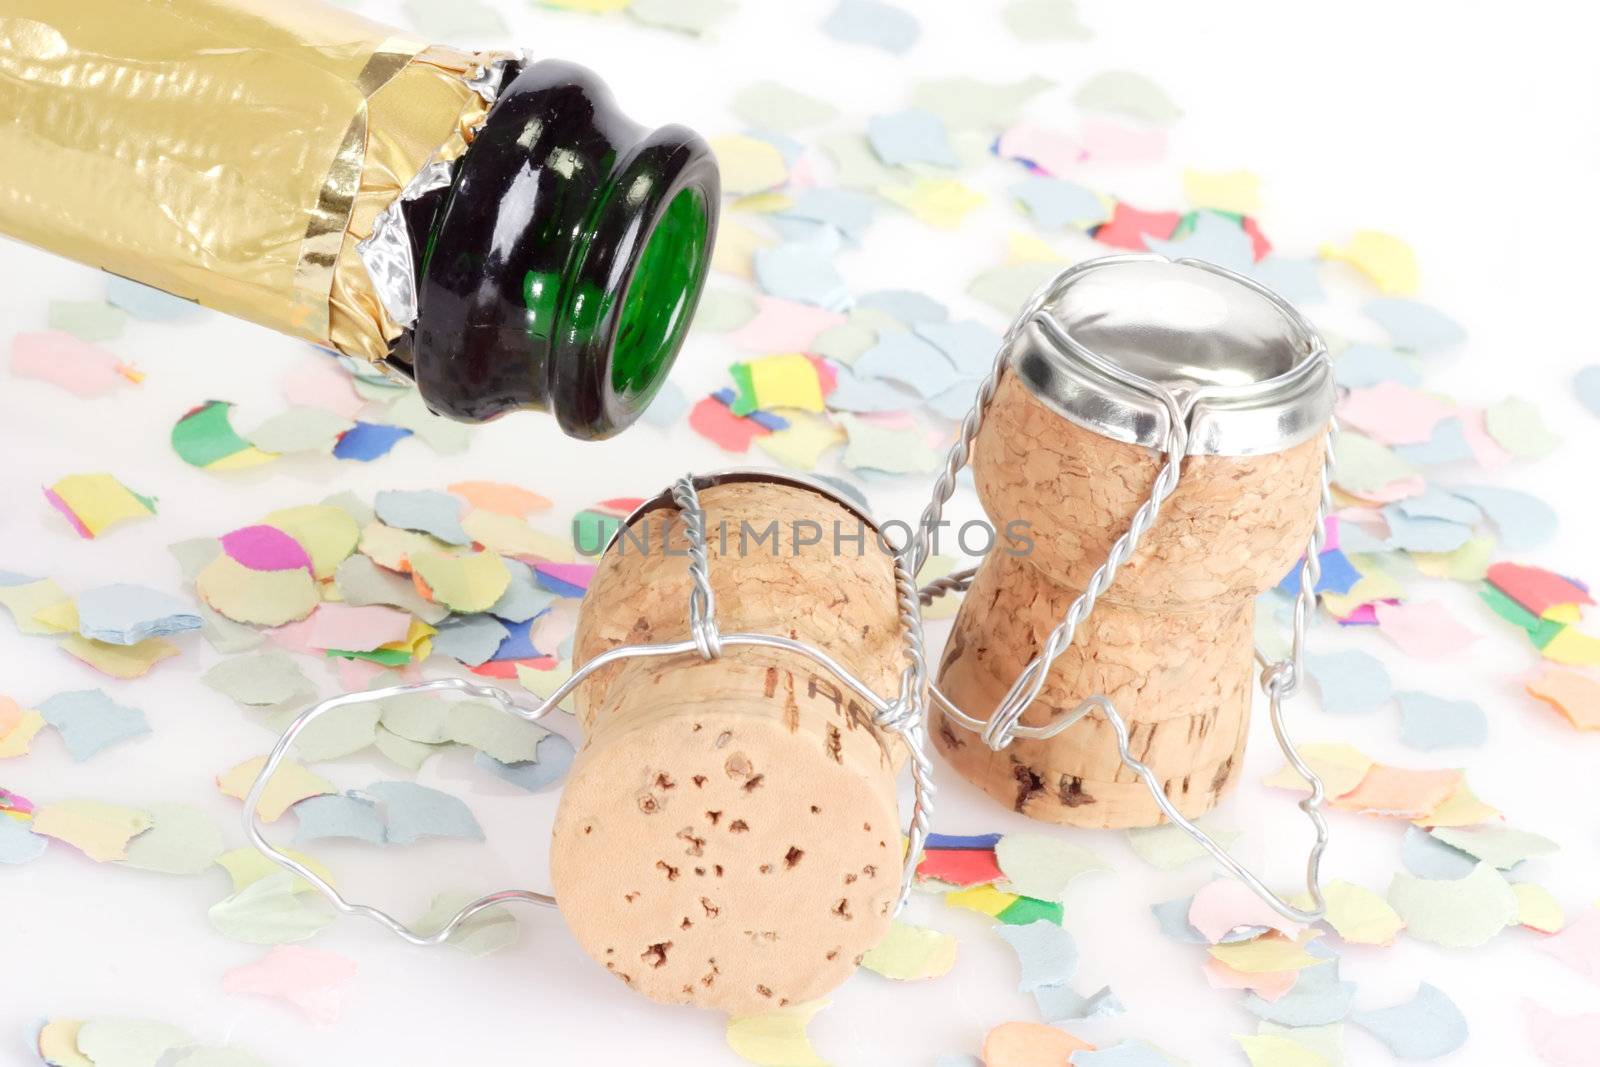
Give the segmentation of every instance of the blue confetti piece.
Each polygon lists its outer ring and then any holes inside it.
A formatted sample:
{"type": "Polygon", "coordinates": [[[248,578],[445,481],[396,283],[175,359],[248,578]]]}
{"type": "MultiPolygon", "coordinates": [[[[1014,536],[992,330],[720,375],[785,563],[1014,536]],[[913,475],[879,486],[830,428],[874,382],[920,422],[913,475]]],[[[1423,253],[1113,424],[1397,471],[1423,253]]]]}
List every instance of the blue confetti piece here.
{"type": "Polygon", "coordinates": [[[470,545],[473,540],[460,525],[462,502],[451,494],[430,490],[405,491],[401,490],[381,490],[375,496],[374,511],[379,521],[390,527],[428,534],[450,545],[470,545]]]}
{"type": "Polygon", "coordinates": [[[1487,718],[1481,707],[1472,701],[1452,701],[1423,692],[1403,691],[1394,694],[1401,712],[1401,741],[1410,747],[1426,751],[1448,748],[1483,745],[1487,738],[1487,718]]]}
{"type": "Polygon", "coordinates": [[[930,322],[945,322],[948,318],[948,310],[944,305],[923,293],[907,290],[879,290],[859,297],[858,306],[884,312],[907,326],[930,322]]]}
{"type": "Polygon", "coordinates": [[[926,401],[928,409],[938,415],[953,421],[961,421],[972,408],[982,382],[976,378],[962,381],[926,401]]]}
{"type": "Polygon", "coordinates": [[[927,341],[910,333],[901,332],[885,334],[855,361],[851,369],[856,376],[872,379],[886,379],[909,387],[925,399],[941,393],[956,385],[959,380],[956,370],[942,351],[927,341]]]}
{"type": "Polygon", "coordinates": [[[49,839],[32,832],[29,822],[0,815],[0,864],[19,865],[36,859],[46,851],[49,839]]]}
{"type": "Polygon", "coordinates": [[[1396,505],[1391,504],[1382,509],[1390,532],[1386,543],[1391,547],[1409,552],[1428,553],[1447,553],[1464,546],[1471,538],[1474,530],[1469,526],[1438,518],[1412,518],[1396,505]]]}
{"type": "Polygon", "coordinates": [[[1144,244],[1152,251],[1174,258],[1191,258],[1203,260],[1235,271],[1246,272],[1254,263],[1253,245],[1250,237],[1236,220],[1208,211],[1202,211],[1197,214],[1194,227],[1179,240],[1169,241],[1145,235],[1144,244]]]}
{"type": "Polygon", "coordinates": [[[1338,976],[1338,965],[1336,961],[1310,967],[1302,971],[1291,990],[1275,1001],[1268,1001],[1255,994],[1246,996],[1244,1007],[1260,1018],[1285,1026],[1317,1026],[1335,1023],[1346,1017],[1356,988],[1353,983],[1341,981],[1338,976]]]}
{"type": "Polygon", "coordinates": [[[1415,997],[1406,1003],[1389,1008],[1352,1014],[1351,1021],[1375,1036],[1400,1060],[1430,1060],[1444,1056],[1462,1047],[1468,1038],[1468,1024],[1454,1002],[1440,990],[1422,982],[1415,997]]]}
{"type": "Polygon", "coordinates": [[[1414,387],[1420,385],[1421,375],[1413,361],[1395,350],[1375,345],[1355,344],[1342,351],[1333,364],[1336,383],[1351,389],[1372,387],[1387,380],[1414,387]]]}
{"type": "Polygon", "coordinates": [[[996,833],[977,835],[958,835],[930,833],[925,842],[925,849],[982,850],[992,850],[1001,838],[1001,834],[996,833]]]}
{"type": "Polygon", "coordinates": [[[560,781],[565,777],[575,757],[575,750],[570,741],[560,734],[553,733],[540,740],[537,750],[538,760],[512,763],[502,763],[480,751],[474,758],[475,764],[491,771],[504,780],[530,793],[539,792],[560,781]]]}
{"type": "Polygon", "coordinates": [[[1393,548],[1385,540],[1381,540],[1369,533],[1362,527],[1352,522],[1341,521],[1339,525],[1339,551],[1347,556],[1352,555],[1365,555],[1390,552],[1393,548]]]}
{"type": "Polygon", "coordinates": [[[1110,987],[1106,987],[1086,997],[1065,985],[1036,987],[1033,993],[1042,1017],[1047,1023],[1056,1024],[1111,1017],[1125,1012],[1125,1008],[1110,987]]]}
{"type": "Polygon", "coordinates": [[[118,705],[103,690],[93,689],[58,694],[38,705],[37,710],[46,722],[59,732],[72,758],[80,763],[107,747],[134,737],[150,733],[150,727],[142,711],[118,705]]]}
{"type": "Polygon", "coordinates": [[[509,629],[491,614],[474,614],[447,618],[439,624],[438,631],[432,638],[433,653],[450,656],[468,667],[475,667],[490,660],[510,635],[509,629]]]}
{"type": "Polygon", "coordinates": [[[1405,461],[1416,464],[1435,466],[1451,463],[1475,461],[1475,456],[1466,438],[1463,424],[1459,417],[1451,416],[1438,421],[1428,442],[1422,444],[1400,445],[1392,447],[1395,454],[1405,461]]]}
{"type": "Polygon", "coordinates": [[[1420,828],[1412,826],[1405,831],[1401,845],[1401,862],[1407,871],[1419,878],[1438,881],[1461,879],[1472,873],[1478,862],[1476,858],[1439,840],[1420,828]]]}
{"type": "Polygon", "coordinates": [[[1579,370],[1574,379],[1574,388],[1580,402],[1593,414],[1600,417],[1600,365],[1590,365],[1579,370]]]}
{"type": "MultiPolygon", "coordinates": [[[[1332,549],[1319,554],[1320,572],[1314,591],[1319,594],[1329,592],[1340,595],[1347,593],[1360,579],[1361,575],[1341,549],[1332,549]]],[[[1298,593],[1300,586],[1300,565],[1298,562],[1279,583],[1278,588],[1292,596],[1298,593]]]]}
{"type": "Polygon", "coordinates": [[[991,369],[1003,340],[999,334],[982,324],[969,319],[945,323],[921,322],[914,326],[915,333],[940,350],[963,377],[982,379],[991,369]]]}
{"type": "Polygon", "coordinates": [[[512,623],[505,627],[507,636],[501,641],[490,658],[491,661],[517,660],[537,658],[543,654],[531,644],[531,628],[543,612],[528,620],[512,623]]]}
{"type": "Polygon", "coordinates": [[[1434,518],[1471,526],[1483,518],[1483,510],[1469,500],[1430,486],[1420,495],[1402,500],[1391,505],[1409,518],[1434,518]]]}
{"type": "Polygon", "coordinates": [[[778,149],[785,161],[786,165],[792,168],[805,152],[805,145],[784,133],[778,131],[762,129],[751,129],[746,132],[751,138],[763,141],[778,149]]]}
{"type": "Polygon", "coordinates": [[[668,429],[679,423],[689,407],[688,400],[681,387],[668,378],[661,382],[656,393],[641,417],[646,422],[661,429],[668,429]]]}
{"type": "Polygon", "coordinates": [[[832,239],[806,242],[788,242],[756,250],[753,259],[756,278],[762,290],[772,296],[807,304],[838,312],[848,309],[852,303],[852,297],[836,266],[837,242],[832,239]]]}
{"type": "MultiPolygon", "coordinates": [[[[770,412],[757,409],[742,417],[747,418],[751,421],[774,432],[788,428],[790,424],[788,420],[770,412]]],[[[725,387],[712,393],[711,397],[731,409],[736,396],[733,389],[725,387]]]]}
{"type": "Polygon", "coordinates": [[[174,322],[197,315],[201,309],[200,305],[155,288],[112,274],[107,280],[106,301],[137,319],[154,322],[174,322]]]}
{"type": "Polygon", "coordinates": [[[1017,955],[1020,969],[1019,992],[1031,992],[1043,986],[1060,986],[1070,981],[1077,968],[1078,954],[1075,942],[1071,935],[1061,927],[1045,919],[1022,925],[996,925],[995,932],[1013,948],[1017,955]]]}
{"type": "Polygon", "coordinates": [[[1085,230],[1109,220],[1109,211],[1104,200],[1088,188],[1066,180],[1034,174],[1010,186],[1009,192],[1029,211],[1039,229],[1051,230],[1069,227],[1085,230]]]}
{"type": "Polygon", "coordinates": [[[953,169],[961,166],[961,160],[952,147],[943,121],[933,113],[916,109],[911,109],[896,113],[871,117],[868,124],[868,139],[880,160],[887,165],[930,164],[953,169]]]}
{"type": "Polygon", "coordinates": [[[511,576],[506,592],[489,609],[489,614],[506,622],[525,622],[548,608],[557,595],[539,587],[533,567],[515,559],[502,558],[511,576]]]}
{"type": "Polygon", "coordinates": [[[0,571],[0,586],[11,586],[31,583],[38,580],[37,578],[30,576],[8,571],[0,571]]]}
{"type": "Polygon", "coordinates": [[[1465,331],[1453,320],[1437,309],[1414,300],[1394,297],[1382,297],[1369,301],[1362,310],[1388,332],[1392,341],[1397,347],[1418,352],[1432,351],[1458,344],[1465,339],[1465,331]]]}
{"type": "Polygon", "coordinates": [[[300,801],[291,808],[298,819],[298,826],[293,839],[297,845],[324,839],[352,839],[378,845],[386,844],[386,831],[375,801],[352,793],[317,795],[300,801]]]}
{"type": "Polygon", "coordinates": [[[1194,897],[1190,896],[1150,905],[1150,909],[1165,936],[1180,943],[1201,944],[1209,944],[1208,940],[1194,928],[1187,918],[1194,897]]]}
{"type": "Polygon", "coordinates": [[[1557,514],[1543,501],[1527,493],[1495,487],[1452,487],[1448,491],[1477,505],[1498,529],[1502,547],[1511,552],[1522,552],[1538,546],[1553,537],[1557,524],[1557,514]]]}
{"type": "Polygon", "coordinates": [[[383,805],[386,825],[385,840],[391,844],[410,844],[426,836],[439,836],[483,841],[482,830],[466,805],[459,799],[446,793],[406,781],[381,781],[369,785],[363,792],[375,798],[383,805]]]}
{"type": "Polygon", "coordinates": [[[885,381],[858,376],[847,367],[841,366],[836,369],[836,388],[825,397],[825,405],[832,411],[862,414],[906,411],[914,405],[914,399],[905,392],[885,381]]]}
{"type": "Polygon", "coordinates": [[[868,45],[898,54],[906,51],[920,38],[921,28],[917,19],[904,10],[876,0],[843,0],[821,25],[826,33],[840,41],[868,45]]]}
{"type": "Polygon", "coordinates": [[[134,645],[147,638],[200,629],[201,619],[191,606],[165,593],[135,585],[120,583],[86,591],[76,599],[80,633],[87,638],[118,645],[134,645]]]}
{"type": "Polygon", "coordinates": [[[1306,258],[1289,258],[1269,253],[1266,257],[1251,266],[1246,273],[1293,304],[1306,304],[1320,302],[1325,299],[1319,276],[1320,261],[1306,258]]]}
{"type": "Polygon", "coordinates": [[[369,462],[384,456],[401,440],[412,435],[411,430],[395,426],[357,421],[354,427],[339,436],[333,450],[334,457],[339,459],[369,462]]]}
{"type": "Polygon", "coordinates": [[[869,194],[854,190],[811,187],[793,193],[791,204],[784,210],[775,214],[773,218],[831,226],[845,238],[853,242],[860,242],[875,216],[878,200],[869,194]]]}
{"type": "Polygon", "coordinates": [[[1321,693],[1323,710],[1339,714],[1369,710],[1387,702],[1393,695],[1392,682],[1382,662],[1368,653],[1356,649],[1325,654],[1305,653],[1304,664],[1321,693]]]}
{"type": "Polygon", "coordinates": [[[574,584],[546,571],[535,567],[535,579],[541,588],[559,597],[572,598],[582,598],[586,593],[586,589],[582,586],[574,584]]]}

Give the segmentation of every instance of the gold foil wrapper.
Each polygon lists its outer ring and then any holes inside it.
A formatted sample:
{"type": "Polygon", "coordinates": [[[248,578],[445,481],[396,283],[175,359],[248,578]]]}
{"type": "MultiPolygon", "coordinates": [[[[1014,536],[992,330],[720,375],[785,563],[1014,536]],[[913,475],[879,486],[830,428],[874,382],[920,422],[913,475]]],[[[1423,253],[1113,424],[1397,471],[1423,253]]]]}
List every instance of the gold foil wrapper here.
{"type": "Polygon", "coordinates": [[[380,359],[401,329],[383,309],[354,246],[429,159],[455,159],[464,151],[489,106],[466,81],[483,64],[502,57],[440,48],[314,0],[0,0],[0,233],[354,356],[380,359]]]}

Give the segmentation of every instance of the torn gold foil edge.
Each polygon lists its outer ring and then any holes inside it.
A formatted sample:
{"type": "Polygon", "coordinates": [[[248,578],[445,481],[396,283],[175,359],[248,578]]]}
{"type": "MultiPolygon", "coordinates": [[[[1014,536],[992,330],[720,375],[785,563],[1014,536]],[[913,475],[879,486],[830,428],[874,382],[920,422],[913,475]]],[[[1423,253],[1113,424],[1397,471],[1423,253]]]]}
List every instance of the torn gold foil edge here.
{"type": "Polygon", "coordinates": [[[365,360],[381,359],[402,328],[386,313],[355,247],[427,162],[460,158],[491,104],[471,82],[485,67],[508,57],[433,46],[340,9],[300,0],[0,0],[0,194],[0,233],[365,360]]]}

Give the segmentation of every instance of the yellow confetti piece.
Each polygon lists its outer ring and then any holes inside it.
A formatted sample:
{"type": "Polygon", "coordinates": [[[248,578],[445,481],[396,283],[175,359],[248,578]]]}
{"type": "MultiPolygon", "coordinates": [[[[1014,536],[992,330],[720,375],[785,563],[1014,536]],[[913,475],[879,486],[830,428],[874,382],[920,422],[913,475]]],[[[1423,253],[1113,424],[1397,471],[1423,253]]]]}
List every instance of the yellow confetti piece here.
{"type": "Polygon", "coordinates": [[[1352,883],[1334,880],[1325,886],[1324,893],[1327,905],[1326,920],[1345,942],[1373,945],[1388,945],[1404,927],[1404,922],[1383,897],[1373,891],[1352,883]]]}
{"type": "MultiPolygon", "coordinates": [[[[286,872],[253,847],[244,847],[224,853],[214,861],[227,872],[232,883],[232,893],[236,894],[263,878],[286,872]]],[[[332,884],[332,873],[319,861],[303,853],[283,848],[284,854],[298,861],[320,877],[332,884]]],[[[300,875],[293,875],[292,891],[298,893],[312,891],[315,887],[300,875]]]]}
{"type": "Polygon", "coordinates": [[[712,267],[719,272],[747,280],[752,279],[754,271],[753,264],[755,251],[773,245],[773,239],[757,232],[735,220],[724,218],[719,222],[716,242],[713,251],[712,267]]]}
{"type": "Polygon", "coordinates": [[[843,444],[847,437],[841,428],[825,419],[802,414],[789,416],[790,427],[754,439],[757,447],[778,462],[791,469],[811,471],[828,451],[843,444]]]}
{"type": "Polygon", "coordinates": [[[1019,899],[1019,895],[1000,891],[991,884],[985,884],[965,889],[947,892],[944,899],[947,906],[969,909],[996,918],[1019,899]]]}
{"type": "Polygon", "coordinates": [[[755,213],[773,213],[790,210],[795,204],[795,199],[786,193],[773,191],[753,194],[739,198],[730,205],[730,209],[755,213]]]}
{"type": "Polygon", "coordinates": [[[1344,618],[1364,604],[1383,599],[1403,599],[1406,591],[1399,581],[1379,568],[1369,557],[1354,555],[1349,557],[1351,564],[1362,576],[1345,594],[1322,593],[1323,604],[1336,618],[1344,618]]]}
{"type": "Polygon", "coordinates": [[[826,1061],[820,1058],[811,1046],[805,1029],[817,1012],[829,1005],[830,1001],[816,1000],[756,1016],[730,1017],[726,1031],[726,1041],[734,1052],[750,1062],[768,1067],[827,1067],[826,1061]]]}
{"type": "Polygon", "coordinates": [[[939,228],[952,229],[959,227],[966,214],[985,203],[985,197],[958,180],[945,178],[916,178],[910,186],[880,186],[878,192],[885,198],[905,208],[922,221],[939,228]]]}
{"type": "Polygon", "coordinates": [[[1531,883],[1512,883],[1511,887],[1517,902],[1517,923],[1543,933],[1558,933],[1565,925],[1564,913],[1559,904],[1549,892],[1541,886],[1531,883]]]}
{"type": "Polygon", "coordinates": [[[278,454],[263,451],[253,446],[248,446],[240,450],[206,464],[204,470],[219,472],[236,471],[260,466],[279,458],[278,454]]]}
{"type": "Polygon", "coordinates": [[[68,800],[40,807],[35,811],[32,827],[34,833],[60,840],[75,847],[97,862],[126,858],[127,843],[134,837],[152,827],[153,821],[149,813],[135,809],[86,800],[68,800]]]}
{"type": "MultiPolygon", "coordinates": [[[[294,804],[308,797],[335,792],[335,787],[329,782],[289,759],[278,764],[259,801],[258,814],[263,821],[272,822],[280,817],[294,804]]],[[[266,756],[259,756],[246,761],[219,775],[216,779],[219,789],[226,795],[243,801],[265,764],[266,756]]]]}
{"type": "Polygon", "coordinates": [[[4,713],[4,707],[0,706],[0,760],[27,755],[32,740],[46,723],[38,711],[20,709],[6,698],[0,697],[0,705],[8,703],[17,711],[8,726],[4,713]]]}
{"type": "Polygon", "coordinates": [[[307,505],[274,511],[265,518],[264,523],[285,532],[305,549],[312,562],[314,576],[319,579],[330,579],[340,563],[354,551],[360,536],[360,529],[348,512],[330,505],[307,505]]]}
{"type": "Polygon", "coordinates": [[[1326,1058],[1309,1048],[1285,1036],[1272,1034],[1234,1035],[1249,1061],[1252,1067],[1335,1067],[1326,1058]]]}
{"type": "Polygon", "coordinates": [[[143,676],[159,661],[179,654],[178,647],[161,637],[151,637],[132,645],[119,645],[107,643],[73,634],[65,639],[60,646],[63,651],[107,675],[122,679],[130,679],[143,676]]]}
{"type": "Polygon", "coordinates": [[[574,548],[570,542],[535,529],[521,518],[496,512],[479,509],[468,514],[462,521],[462,527],[473,540],[491,551],[514,557],[532,557],[549,562],[575,562],[574,548]]]}
{"type": "Polygon", "coordinates": [[[1554,605],[1545,611],[1540,617],[1545,620],[1567,624],[1575,624],[1582,621],[1582,609],[1580,605],[1575,604],[1560,604],[1554,605]]]}
{"type": "Polygon", "coordinates": [[[410,557],[424,552],[439,555],[455,555],[467,550],[461,547],[449,545],[427,534],[390,527],[374,520],[361,531],[357,549],[380,566],[392,571],[404,573],[410,571],[410,557]]]}
{"type": "Polygon", "coordinates": [[[33,621],[53,633],[75,633],[79,628],[79,616],[75,602],[68,599],[44,607],[34,613],[33,621]]]}
{"type": "Polygon", "coordinates": [[[1256,215],[1260,210],[1260,178],[1251,172],[1240,170],[1221,172],[1208,172],[1186,168],[1183,178],[1184,194],[1194,208],[1209,209],[1246,215],[1256,215]]]}
{"type": "Polygon", "coordinates": [[[118,523],[147,518],[154,514],[153,502],[131,491],[108,473],[68,475],[49,487],[53,506],[70,512],[69,519],[84,537],[94,538],[118,523]]]}
{"type": "Polygon", "coordinates": [[[1413,824],[1422,828],[1470,826],[1500,817],[1500,811],[1478,799],[1463,780],[1440,805],[1427,815],[1412,820],[1413,824]]]}
{"type": "Polygon", "coordinates": [[[383,644],[378,647],[385,650],[410,653],[416,662],[427,658],[431,651],[431,637],[437,634],[437,629],[413,617],[409,624],[406,637],[400,640],[383,644]]]}
{"type": "Polygon", "coordinates": [[[762,409],[789,408],[818,413],[824,410],[822,390],[816,366],[803,354],[792,353],[772,356],[751,361],[747,364],[757,405],[762,409]]]}
{"type": "Polygon", "coordinates": [[[1066,262],[1062,256],[1046,241],[1037,234],[1014,232],[1008,235],[1007,254],[1004,262],[1009,265],[1046,263],[1053,264],[1066,262]]]}
{"type": "Polygon", "coordinates": [[[499,555],[488,551],[459,557],[431,553],[421,553],[412,560],[414,570],[428,586],[434,600],[456,612],[464,613],[485,611],[496,602],[509,586],[511,575],[499,555]]]}
{"type": "Polygon", "coordinates": [[[196,591],[211,608],[234,621],[263,626],[277,626],[305,618],[321,603],[317,583],[303,567],[274,571],[254,571],[225,554],[220,554],[201,570],[195,580],[196,591]]]}
{"type": "Polygon", "coordinates": [[[1473,538],[1459,548],[1449,553],[1409,553],[1411,560],[1423,574],[1432,577],[1463,581],[1479,581],[1485,579],[1495,548],[1495,541],[1491,538],[1473,538]]]}
{"type": "Polygon", "coordinates": [[[1569,625],[1558,632],[1541,650],[1541,655],[1547,660],[1569,666],[1600,666],[1600,640],[1569,625]]]}
{"type": "Polygon", "coordinates": [[[1315,938],[1316,931],[1307,931],[1298,942],[1273,934],[1247,941],[1221,944],[1210,946],[1209,951],[1213,958],[1236,971],[1253,974],[1302,970],[1325,961],[1305,950],[1304,943],[1315,938]]]}
{"type": "MultiPolygon", "coordinates": [[[[1322,779],[1326,796],[1337,797],[1356,789],[1375,763],[1372,759],[1351,746],[1339,743],[1314,743],[1297,746],[1296,751],[1304,762],[1322,779]]],[[[1291,766],[1286,764],[1282,769],[1263,780],[1270,787],[1310,792],[1309,783],[1291,766]]]]}
{"type": "Polygon", "coordinates": [[[769,142],[744,135],[732,135],[712,139],[710,145],[719,165],[724,193],[736,196],[767,191],[788,182],[789,170],[781,152],[769,142]]]}
{"type": "Polygon", "coordinates": [[[861,966],[886,978],[899,981],[921,980],[941,976],[949,972],[955,964],[957,946],[955,937],[940,931],[918,927],[895,920],[883,940],[864,955],[861,966]]]}
{"type": "Polygon", "coordinates": [[[84,1023],[79,1020],[51,1020],[40,1029],[37,1041],[39,1057],[53,1067],[95,1067],[94,1063],[80,1052],[77,1044],[78,1034],[84,1023]]]}
{"type": "MultiPolygon", "coordinates": [[[[550,699],[557,689],[569,679],[572,673],[572,665],[568,661],[551,670],[538,670],[521,663],[515,664],[516,676],[521,685],[543,701],[550,699]]],[[[557,707],[565,708],[565,702],[557,707]]],[[[570,693],[566,701],[571,699],[570,693]]]]}
{"type": "Polygon", "coordinates": [[[20,632],[24,634],[39,635],[63,632],[51,624],[38,619],[39,614],[64,604],[71,604],[71,599],[49,578],[8,586],[0,586],[0,605],[4,605],[12,615],[20,632]]]}
{"type": "Polygon", "coordinates": [[[1413,295],[1419,287],[1420,275],[1414,253],[1408,245],[1397,237],[1377,231],[1357,230],[1346,246],[1324,245],[1320,251],[1324,258],[1348,263],[1366,275],[1384,293],[1392,295],[1413,295]]]}

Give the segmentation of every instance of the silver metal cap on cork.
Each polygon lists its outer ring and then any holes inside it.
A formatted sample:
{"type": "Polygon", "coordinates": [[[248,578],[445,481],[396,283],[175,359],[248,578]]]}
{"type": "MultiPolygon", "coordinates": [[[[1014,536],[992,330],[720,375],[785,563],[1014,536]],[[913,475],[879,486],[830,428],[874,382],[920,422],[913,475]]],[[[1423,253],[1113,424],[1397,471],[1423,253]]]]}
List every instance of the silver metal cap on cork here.
{"type": "Polygon", "coordinates": [[[1172,260],[1152,253],[1096,258],[1061,273],[1022,330],[1015,332],[1007,359],[1020,380],[1048,407],[1084,428],[1120,442],[1165,450],[1174,417],[1188,421],[1187,455],[1250,456],[1281,451],[1323,432],[1334,409],[1335,389],[1324,345],[1314,328],[1288,303],[1251,279],[1201,260],[1172,260]]]}

